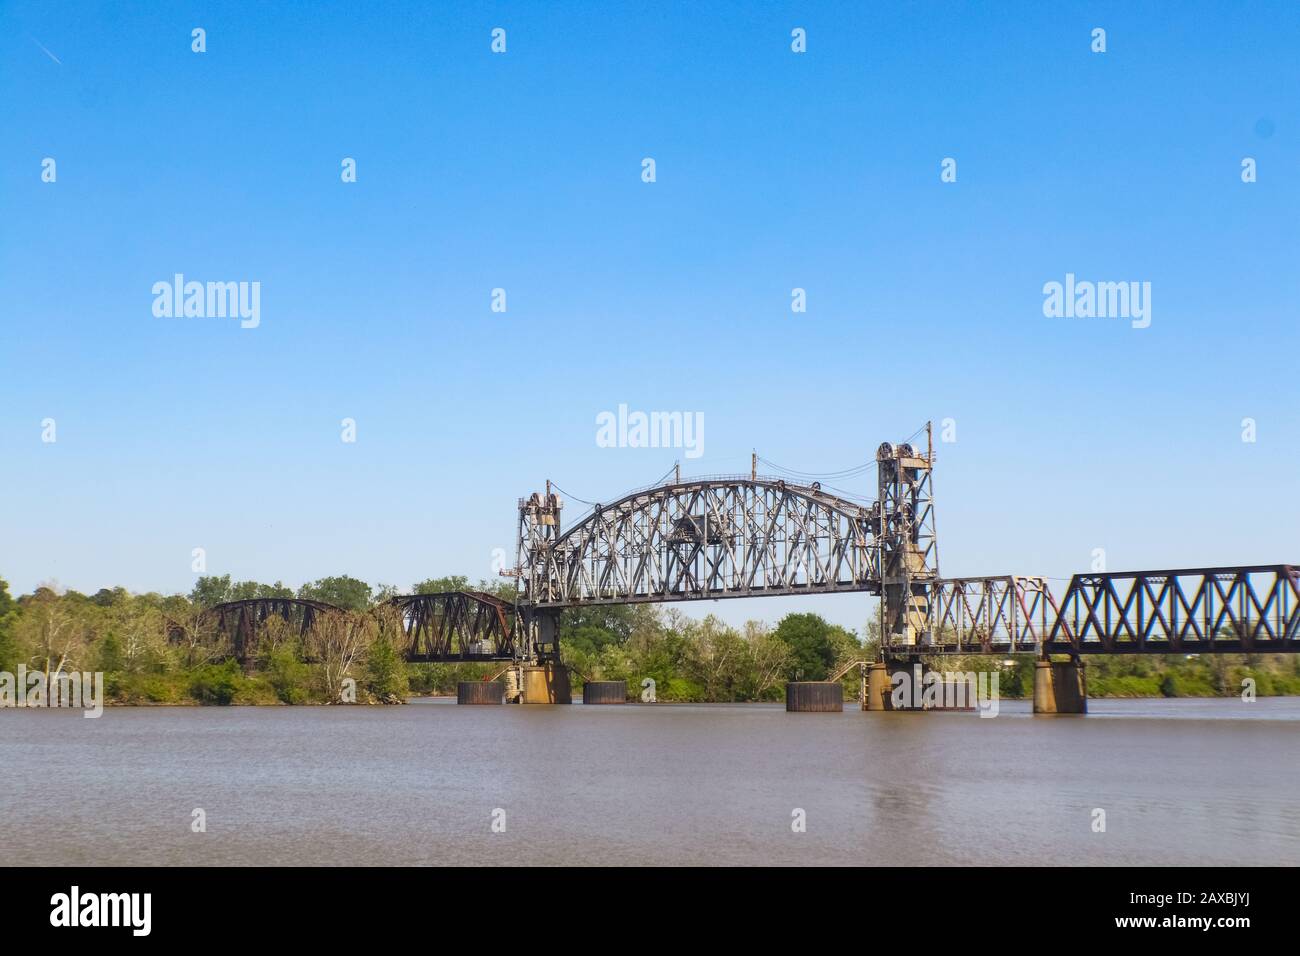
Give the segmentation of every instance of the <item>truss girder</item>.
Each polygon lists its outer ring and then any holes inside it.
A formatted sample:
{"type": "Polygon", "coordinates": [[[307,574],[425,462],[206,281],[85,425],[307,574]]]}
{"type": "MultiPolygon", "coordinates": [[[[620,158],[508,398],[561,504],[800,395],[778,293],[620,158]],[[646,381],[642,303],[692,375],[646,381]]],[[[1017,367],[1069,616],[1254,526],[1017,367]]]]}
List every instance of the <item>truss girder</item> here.
{"type": "Polygon", "coordinates": [[[318,613],[342,610],[325,602],[288,598],[251,598],[217,604],[206,611],[204,617],[215,621],[219,630],[230,638],[234,657],[241,663],[246,663],[250,655],[256,631],[271,616],[283,617],[300,637],[310,630],[318,613]]]}
{"type": "Polygon", "coordinates": [[[844,591],[879,591],[879,575],[869,507],[821,492],[820,488],[762,479],[714,479],[666,485],[637,492],[607,506],[600,506],[552,542],[522,548],[526,602],[537,607],[557,608],[589,604],[689,600],[844,591]]]}
{"type": "Polygon", "coordinates": [[[1294,652],[1300,650],[1300,571],[1293,565],[1259,565],[1251,566],[1152,571],[1074,574],[1044,648],[1047,653],[1121,653],[1294,652]]]}
{"type": "Polygon", "coordinates": [[[1007,653],[1039,650],[1057,616],[1056,603],[1045,579],[1041,577],[1005,575],[983,577],[935,580],[930,587],[929,624],[923,647],[927,650],[960,653],[1007,653]]]}
{"type": "Polygon", "coordinates": [[[406,640],[404,655],[408,661],[420,662],[508,660],[515,656],[513,629],[515,606],[486,592],[456,591],[403,596],[391,599],[390,603],[400,611],[406,640]]]}

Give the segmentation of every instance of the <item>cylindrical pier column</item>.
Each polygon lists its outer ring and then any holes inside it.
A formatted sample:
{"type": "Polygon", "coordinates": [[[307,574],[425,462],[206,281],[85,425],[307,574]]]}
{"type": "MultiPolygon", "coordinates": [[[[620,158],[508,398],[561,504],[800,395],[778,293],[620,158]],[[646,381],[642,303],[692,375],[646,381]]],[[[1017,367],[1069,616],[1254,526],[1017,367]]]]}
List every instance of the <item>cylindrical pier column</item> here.
{"type": "Polygon", "coordinates": [[[624,704],[627,700],[627,685],[625,681],[587,681],[583,686],[582,698],[584,704],[624,704]]]}
{"type": "Polygon", "coordinates": [[[541,664],[524,664],[521,670],[522,680],[520,702],[524,704],[570,704],[572,699],[568,669],[561,664],[548,662],[541,664]]]}
{"type": "Polygon", "coordinates": [[[464,681],[458,682],[457,704],[476,704],[499,705],[503,703],[505,687],[500,681],[464,681]]]}
{"type": "Polygon", "coordinates": [[[788,712],[843,712],[843,686],[840,682],[819,681],[817,682],[789,682],[786,686],[786,708],[788,712]]]}
{"type": "Polygon", "coordinates": [[[884,711],[890,709],[890,700],[891,688],[889,671],[887,665],[882,662],[876,662],[868,665],[866,679],[865,709],[869,711],[884,711]]]}
{"type": "Polygon", "coordinates": [[[1087,712],[1086,682],[1083,665],[1076,659],[1064,662],[1037,661],[1035,666],[1033,708],[1034,714],[1083,714],[1087,712]]]}

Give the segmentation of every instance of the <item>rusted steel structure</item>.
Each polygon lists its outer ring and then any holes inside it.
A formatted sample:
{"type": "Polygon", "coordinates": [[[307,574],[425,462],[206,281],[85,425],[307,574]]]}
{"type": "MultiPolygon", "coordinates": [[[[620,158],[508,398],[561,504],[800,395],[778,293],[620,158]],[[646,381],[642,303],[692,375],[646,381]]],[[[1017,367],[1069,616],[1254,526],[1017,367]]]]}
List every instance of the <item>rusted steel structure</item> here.
{"type": "Polygon", "coordinates": [[[1268,653],[1300,651],[1300,570],[1291,565],[1259,565],[1233,567],[1076,574],[1071,580],[1043,650],[1044,654],[1151,653],[1268,653]]]}
{"type": "Polygon", "coordinates": [[[560,532],[561,499],[549,491],[519,501],[519,547],[520,603],[538,610],[597,604],[620,604],[853,591],[879,591],[880,581],[871,507],[824,492],[818,484],[801,485],[767,477],[721,476],[679,482],[638,490],[608,505],[597,505],[565,531],[560,532]]]}
{"type": "MultiPolygon", "coordinates": [[[[900,661],[935,654],[1066,654],[1248,652],[1300,652],[1300,571],[1290,564],[1074,575],[1059,607],[1044,577],[1009,575],[949,578],[940,577],[933,485],[934,453],[927,425],[925,450],[906,443],[879,445],[875,458],[878,498],[872,503],[824,488],[819,482],[758,476],[756,455],[750,474],[672,480],[630,492],[608,505],[596,504],[568,528],[562,527],[563,501],[551,488],[518,501],[517,566],[505,574],[518,578],[517,604],[484,592],[462,591],[396,597],[387,603],[401,614],[408,661],[513,661],[518,694],[531,699],[568,698],[567,670],[560,678],[559,615],[567,608],[600,605],[859,592],[881,596],[882,656],[900,661]]],[[[249,657],[257,628],[272,615],[282,616],[304,635],[320,613],[340,610],[322,602],[283,598],[261,598],[220,604],[210,610],[242,663],[249,657]]]]}
{"type": "Polygon", "coordinates": [[[458,683],[457,694],[457,703],[468,705],[500,705],[504,703],[505,693],[505,684],[496,680],[481,680],[479,681],[462,681],[458,683]]]}
{"type": "Polygon", "coordinates": [[[844,692],[843,685],[836,681],[798,682],[793,681],[786,683],[786,711],[791,712],[842,712],[844,692]]]}
{"type": "MultiPolygon", "coordinates": [[[[387,603],[400,612],[405,636],[404,657],[411,662],[508,661],[518,658],[513,636],[516,611],[513,604],[485,592],[457,591],[432,594],[398,596],[387,603]]],[[[278,616],[289,622],[293,632],[302,638],[311,629],[320,614],[345,610],[321,601],[284,598],[257,598],[217,604],[203,614],[231,641],[232,656],[243,665],[254,655],[256,632],[270,617],[278,616]]]]}
{"type": "Polygon", "coordinates": [[[882,591],[882,630],[884,642],[891,645],[913,646],[927,630],[932,614],[931,591],[939,575],[938,549],[933,488],[933,449],[927,424],[927,446],[924,453],[907,442],[896,445],[884,443],[877,449],[878,499],[873,506],[873,521],[882,591]]]}
{"type": "Polygon", "coordinates": [[[430,594],[420,594],[395,597],[389,603],[401,612],[406,639],[405,656],[409,662],[429,662],[512,660],[517,657],[514,635],[515,606],[491,594],[475,591],[455,591],[430,594]]]}
{"type": "Polygon", "coordinates": [[[1076,575],[1059,607],[1043,577],[1012,575],[957,578],[940,577],[933,483],[933,445],[927,424],[925,448],[884,442],[876,452],[877,500],[867,503],[825,490],[817,483],[747,475],[673,480],[631,492],[608,505],[597,504],[568,528],[562,527],[563,501],[551,488],[519,501],[517,577],[520,585],[516,622],[523,635],[515,650],[532,659],[558,661],[558,615],[563,609],[591,605],[851,592],[880,595],[883,655],[910,659],[924,655],[1035,652],[1041,655],[1139,652],[1300,651],[1300,599],[1295,568],[1282,565],[1076,575]]]}
{"type": "Polygon", "coordinates": [[[252,655],[257,629],[272,616],[283,617],[300,637],[306,634],[320,613],[343,610],[335,606],[319,601],[277,597],[238,600],[215,605],[204,613],[204,617],[215,622],[218,630],[230,639],[234,658],[241,664],[245,664],[252,655]]]}
{"type": "Polygon", "coordinates": [[[920,649],[930,653],[984,654],[1039,651],[1057,619],[1058,608],[1046,580],[1041,577],[1006,575],[984,577],[934,580],[930,590],[930,612],[920,649]]]}
{"type": "Polygon", "coordinates": [[[583,685],[582,694],[583,703],[591,705],[613,705],[624,704],[628,697],[628,690],[626,681],[585,681],[583,685]]]}

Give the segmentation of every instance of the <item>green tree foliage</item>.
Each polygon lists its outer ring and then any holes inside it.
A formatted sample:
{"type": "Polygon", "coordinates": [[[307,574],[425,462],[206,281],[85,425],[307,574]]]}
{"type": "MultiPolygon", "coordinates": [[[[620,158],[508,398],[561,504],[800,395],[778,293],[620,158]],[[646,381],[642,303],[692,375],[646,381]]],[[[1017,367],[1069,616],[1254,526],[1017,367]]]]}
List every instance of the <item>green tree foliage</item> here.
{"type": "Polygon", "coordinates": [[[189,693],[194,699],[203,704],[229,705],[233,702],[242,682],[242,675],[236,662],[231,659],[219,664],[205,664],[195,669],[190,678],[189,693]]]}
{"type": "Polygon", "coordinates": [[[562,614],[560,623],[562,642],[571,646],[574,650],[586,655],[599,655],[606,647],[625,644],[631,636],[635,625],[636,613],[633,605],[607,605],[567,609],[562,614]]]}
{"type": "Polygon", "coordinates": [[[295,596],[293,589],[277,581],[273,586],[254,581],[245,581],[232,583],[230,574],[221,576],[203,576],[197,580],[190,594],[191,603],[202,608],[209,608],[225,602],[258,598],[291,598],[295,596]]]}
{"type": "Polygon", "coordinates": [[[854,635],[841,627],[830,624],[818,615],[810,613],[788,614],[779,623],[775,631],[776,637],[786,643],[793,655],[787,670],[787,678],[791,680],[818,681],[827,679],[838,663],[843,662],[846,656],[861,656],[862,649],[854,635]]]}
{"type": "Polygon", "coordinates": [[[430,594],[460,591],[483,592],[513,603],[516,596],[516,584],[512,579],[498,578],[490,580],[481,578],[476,584],[472,584],[467,576],[458,575],[426,579],[413,585],[412,594],[430,594]]]}
{"type": "Polygon", "coordinates": [[[103,588],[90,597],[91,603],[103,607],[109,607],[123,603],[129,599],[129,595],[125,588],[118,587],[111,589],[103,588]]]}
{"type": "Polygon", "coordinates": [[[297,595],[299,599],[320,601],[346,610],[361,611],[370,607],[372,589],[370,585],[353,577],[344,575],[323,578],[299,588],[297,595]]]}
{"type": "Polygon", "coordinates": [[[257,598],[294,598],[294,590],[278,581],[273,586],[253,581],[245,581],[233,584],[229,590],[228,600],[245,600],[257,598]]]}
{"type": "Polygon", "coordinates": [[[378,700],[403,699],[409,691],[409,684],[405,663],[399,655],[390,637],[386,634],[381,634],[370,646],[367,653],[365,687],[378,700]]]}
{"type": "Polygon", "coordinates": [[[14,672],[22,659],[15,633],[19,610],[18,606],[9,593],[7,581],[0,577],[0,670],[14,672]]]}
{"type": "Polygon", "coordinates": [[[220,576],[202,576],[198,578],[190,594],[190,601],[201,608],[208,608],[230,600],[231,584],[230,574],[220,576]]]}
{"type": "Polygon", "coordinates": [[[465,576],[453,575],[443,577],[426,579],[414,585],[413,594],[430,594],[469,590],[469,579],[465,576]]]}
{"type": "Polygon", "coordinates": [[[312,677],[310,667],[301,660],[301,647],[297,638],[291,638],[270,649],[265,658],[266,677],[278,700],[286,704],[301,704],[309,702],[312,677]]]}

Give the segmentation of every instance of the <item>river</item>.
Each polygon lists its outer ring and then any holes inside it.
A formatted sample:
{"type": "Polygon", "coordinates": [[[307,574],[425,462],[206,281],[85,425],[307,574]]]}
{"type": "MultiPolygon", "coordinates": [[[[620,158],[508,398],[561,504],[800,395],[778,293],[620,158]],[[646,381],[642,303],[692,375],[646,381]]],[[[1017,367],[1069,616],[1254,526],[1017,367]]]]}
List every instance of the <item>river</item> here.
{"type": "Polygon", "coordinates": [[[0,820],[6,864],[245,864],[348,865],[417,864],[1300,864],[1300,699],[1263,698],[1251,703],[1235,700],[1092,700],[1088,717],[1033,718],[1027,702],[1004,702],[996,719],[969,713],[885,713],[787,714],[781,705],[457,706],[454,701],[419,699],[400,707],[111,708],[93,721],[74,711],[0,711],[0,820]],[[1105,832],[1093,832],[1098,810],[1105,811],[1105,832]],[[207,832],[193,832],[199,809],[207,832]]]}

